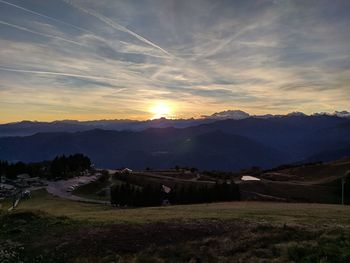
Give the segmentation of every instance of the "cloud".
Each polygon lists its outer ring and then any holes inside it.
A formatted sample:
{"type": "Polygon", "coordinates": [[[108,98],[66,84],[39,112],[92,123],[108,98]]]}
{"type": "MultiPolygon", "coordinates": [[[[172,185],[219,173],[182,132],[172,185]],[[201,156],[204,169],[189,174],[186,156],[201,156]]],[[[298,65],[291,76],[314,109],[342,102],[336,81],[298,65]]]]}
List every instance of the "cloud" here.
{"type": "Polygon", "coordinates": [[[42,71],[31,70],[21,69],[16,69],[10,68],[0,67],[0,70],[12,72],[25,73],[43,75],[53,75],[62,76],[73,77],[90,79],[99,80],[104,80],[115,81],[118,79],[106,78],[108,77],[93,76],[87,75],[75,74],[60,72],[42,71]]]}
{"type": "Polygon", "coordinates": [[[283,90],[287,90],[285,91],[292,90],[308,89],[315,90],[322,90],[327,89],[327,87],[324,83],[314,82],[310,82],[296,83],[295,82],[291,83],[285,84],[280,87],[283,90]]]}
{"type": "Polygon", "coordinates": [[[68,39],[62,37],[49,34],[38,32],[22,26],[17,25],[0,20],[0,24],[3,25],[15,28],[16,29],[24,31],[37,35],[42,36],[59,40],[67,42],[73,44],[77,45],[82,46],[82,44],[78,42],[68,39]]]}
{"type": "Polygon", "coordinates": [[[307,112],[330,111],[347,107],[349,99],[349,51],[350,5],[345,1],[338,1],[330,7],[326,1],[318,1],[311,4],[294,1],[211,1],[207,0],[179,1],[81,1],[77,0],[70,2],[80,10],[65,2],[49,0],[41,3],[31,0],[18,4],[14,2],[0,0],[0,55],[1,67],[0,102],[1,122],[25,118],[48,119],[75,118],[81,119],[102,118],[136,118],[145,119],[151,117],[147,111],[151,104],[159,100],[173,103],[177,110],[176,115],[182,117],[198,116],[232,108],[244,110],[253,114],[282,113],[298,110],[307,112]],[[19,107],[27,108],[20,113],[19,107]]]}
{"type": "Polygon", "coordinates": [[[165,54],[169,56],[172,56],[169,52],[162,48],[158,45],[147,39],[133,31],[121,25],[97,12],[93,11],[95,10],[90,10],[76,4],[72,1],[66,0],[62,0],[69,4],[86,13],[100,20],[113,28],[127,33],[133,36],[139,40],[159,50],[165,54]]]}
{"type": "Polygon", "coordinates": [[[92,34],[92,32],[88,30],[77,26],[66,22],[38,12],[36,12],[27,8],[2,0],[0,0],[0,3],[8,5],[19,9],[34,15],[47,19],[56,23],[62,24],[68,26],[77,30],[82,31],[86,33],[92,34]]]}

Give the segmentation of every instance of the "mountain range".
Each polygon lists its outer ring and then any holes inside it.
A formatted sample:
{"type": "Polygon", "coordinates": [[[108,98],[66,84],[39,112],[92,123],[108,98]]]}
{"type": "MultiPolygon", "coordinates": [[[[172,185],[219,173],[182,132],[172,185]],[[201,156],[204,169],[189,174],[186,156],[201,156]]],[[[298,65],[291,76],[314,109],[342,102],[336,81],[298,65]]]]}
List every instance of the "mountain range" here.
{"type": "MultiPolygon", "coordinates": [[[[212,123],[221,120],[239,120],[251,118],[266,119],[277,119],[289,116],[309,116],[301,112],[294,112],[284,115],[273,115],[269,114],[265,115],[250,115],[250,114],[240,110],[226,110],[228,111],[217,112],[208,116],[205,115],[198,119],[191,118],[189,119],[168,119],[164,118],[141,121],[124,119],[108,120],[79,121],[75,120],[65,120],[49,122],[27,121],[16,122],[4,124],[0,124],[0,137],[15,136],[27,136],[42,132],[71,132],[86,131],[94,129],[100,129],[122,131],[126,130],[133,131],[141,131],[150,128],[164,128],[169,127],[180,128],[184,128],[212,123]]],[[[346,111],[337,111],[333,113],[315,113],[310,116],[331,116],[343,118],[350,118],[350,112],[346,111]]]]}
{"type": "Polygon", "coordinates": [[[235,171],[253,166],[268,168],[284,164],[333,160],[350,155],[350,119],[346,116],[341,116],[326,114],[315,114],[310,116],[299,113],[284,115],[264,117],[260,116],[248,116],[244,118],[242,112],[227,112],[201,119],[177,120],[162,119],[146,121],[95,121],[87,122],[67,121],[48,123],[23,122],[12,124],[1,125],[0,130],[2,134],[6,133],[10,136],[0,138],[0,160],[33,162],[51,159],[61,154],[84,153],[91,158],[96,167],[110,168],[127,167],[134,169],[143,169],[147,167],[158,169],[173,167],[177,165],[195,167],[206,170],[218,170],[235,171]],[[228,118],[220,119],[222,115],[229,115],[238,113],[239,118],[228,118]]]}

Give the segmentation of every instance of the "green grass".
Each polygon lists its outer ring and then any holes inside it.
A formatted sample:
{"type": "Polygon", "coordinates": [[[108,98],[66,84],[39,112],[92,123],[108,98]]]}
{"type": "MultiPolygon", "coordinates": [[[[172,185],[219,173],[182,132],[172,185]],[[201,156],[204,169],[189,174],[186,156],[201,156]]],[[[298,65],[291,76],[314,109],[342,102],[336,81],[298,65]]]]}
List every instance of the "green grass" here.
{"type": "Polygon", "coordinates": [[[90,183],[80,186],[72,192],[74,193],[72,194],[79,196],[90,199],[103,200],[110,200],[110,198],[108,195],[104,194],[99,194],[99,192],[106,188],[110,186],[110,182],[108,181],[99,182],[101,181],[96,181],[91,183],[90,183]]]}
{"type": "Polygon", "coordinates": [[[110,195],[108,194],[101,194],[100,192],[104,189],[111,187],[111,185],[121,185],[126,183],[122,181],[112,177],[110,180],[101,181],[99,180],[80,186],[73,191],[73,194],[82,197],[90,199],[100,200],[109,201],[110,199],[110,195]]]}
{"type": "Polygon", "coordinates": [[[350,206],[315,204],[303,204],[256,202],[235,202],[159,207],[118,209],[108,206],[69,201],[54,197],[43,190],[33,191],[31,199],[23,200],[13,212],[6,211],[10,204],[9,200],[4,202],[0,214],[0,262],[83,262],[87,263],[102,262],[189,262],[198,259],[202,262],[345,262],[350,261],[350,206]]]}
{"type": "Polygon", "coordinates": [[[350,228],[333,226],[332,228],[321,225],[316,226],[286,225],[236,220],[231,221],[219,220],[197,220],[185,221],[173,220],[162,223],[142,224],[105,224],[77,221],[64,217],[56,217],[40,212],[18,210],[11,213],[0,213],[0,262],[8,263],[17,262],[44,262],[48,263],[69,262],[101,263],[106,262],[306,262],[348,263],[350,259],[350,228]]]}
{"type": "MultiPolygon", "coordinates": [[[[19,205],[16,209],[18,211],[39,210],[54,216],[65,216],[77,220],[85,220],[93,222],[118,223],[139,223],[156,222],[177,219],[189,220],[194,219],[214,219],[227,220],[236,219],[265,221],[277,223],[321,224],[332,225],[345,225],[350,226],[350,206],[318,204],[278,203],[260,202],[233,202],[174,206],[160,207],[136,208],[119,209],[104,205],[92,204],[64,200],[53,196],[42,190],[33,192],[31,199],[21,201],[19,205]]],[[[3,204],[3,209],[9,208],[9,202],[3,204]]]]}

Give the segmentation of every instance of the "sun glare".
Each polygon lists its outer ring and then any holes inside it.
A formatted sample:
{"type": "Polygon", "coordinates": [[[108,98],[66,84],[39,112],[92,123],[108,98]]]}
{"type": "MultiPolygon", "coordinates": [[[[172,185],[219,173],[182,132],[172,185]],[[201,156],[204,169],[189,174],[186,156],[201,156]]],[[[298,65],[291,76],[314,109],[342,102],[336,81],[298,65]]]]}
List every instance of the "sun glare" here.
{"type": "Polygon", "coordinates": [[[170,105],[166,103],[157,103],[151,108],[151,112],[153,115],[152,119],[157,119],[162,117],[169,118],[171,117],[172,110],[170,105]]]}

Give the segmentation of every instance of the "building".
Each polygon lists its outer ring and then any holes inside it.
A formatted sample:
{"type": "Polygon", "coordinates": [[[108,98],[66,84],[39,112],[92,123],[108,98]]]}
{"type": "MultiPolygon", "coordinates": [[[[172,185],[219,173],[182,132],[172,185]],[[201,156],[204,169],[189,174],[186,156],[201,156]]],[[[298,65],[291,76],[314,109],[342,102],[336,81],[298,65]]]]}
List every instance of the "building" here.
{"type": "Polygon", "coordinates": [[[12,185],[8,184],[2,184],[4,183],[0,184],[0,197],[8,197],[14,195],[16,191],[16,187],[12,185]]]}
{"type": "Polygon", "coordinates": [[[125,168],[121,170],[120,173],[121,174],[131,174],[133,171],[132,170],[128,168],[125,168]]]}
{"type": "Polygon", "coordinates": [[[30,178],[29,174],[19,174],[18,176],[17,174],[17,179],[22,180],[29,179],[30,178]]]}

